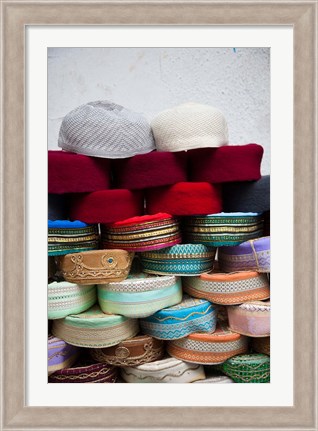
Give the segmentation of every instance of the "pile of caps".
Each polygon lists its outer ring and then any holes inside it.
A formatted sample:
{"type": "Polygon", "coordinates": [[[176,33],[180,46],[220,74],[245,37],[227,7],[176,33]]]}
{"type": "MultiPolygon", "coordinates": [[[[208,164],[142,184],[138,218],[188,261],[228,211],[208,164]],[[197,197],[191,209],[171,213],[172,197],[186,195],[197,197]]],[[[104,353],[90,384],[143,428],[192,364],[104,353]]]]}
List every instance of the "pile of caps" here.
{"type": "Polygon", "coordinates": [[[189,103],[160,112],[150,126],[143,116],[110,102],[100,101],[83,105],[66,115],[61,126],[58,143],[63,151],[49,151],[48,246],[48,382],[53,383],[265,383],[270,381],[270,178],[259,173],[264,149],[258,144],[229,145],[227,123],[222,113],[211,106],[189,103]]]}

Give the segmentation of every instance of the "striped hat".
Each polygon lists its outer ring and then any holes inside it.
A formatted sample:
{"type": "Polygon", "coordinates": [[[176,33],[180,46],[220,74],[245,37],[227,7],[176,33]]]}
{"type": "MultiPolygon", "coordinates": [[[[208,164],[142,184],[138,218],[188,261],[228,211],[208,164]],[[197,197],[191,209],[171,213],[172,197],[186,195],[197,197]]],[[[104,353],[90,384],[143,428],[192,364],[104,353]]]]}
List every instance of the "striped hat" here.
{"type": "Polygon", "coordinates": [[[237,246],[229,247],[220,247],[218,250],[218,259],[221,270],[225,272],[232,272],[246,270],[251,270],[261,272],[270,272],[270,237],[263,237],[256,239],[247,241],[237,246]]]}
{"type": "Polygon", "coordinates": [[[192,243],[199,243],[215,247],[226,246],[234,246],[251,239],[261,237],[263,233],[263,219],[260,213],[221,213],[203,216],[195,216],[186,218],[183,227],[186,240],[192,243]]]}
{"type": "Polygon", "coordinates": [[[228,128],[226,120],[222,112],[215,108],[208,105],[188,102],[163,111],[156,116],[151,123],[151,127],[155,138],[156,147],[158,151],[170,151],[175,152],[197,148],[212,147],[217,147],[228,144],[228,128]]]}
{"type": "Polygon", "coordinates": [[[121,281],[127,278],[132,262],[135,253],[129,253],[125,250],[113,250],[98,250],[86,252],[70,254],[60,257],[59,264],[63,276],[66,281],[81,284],[88,284],[107,283],[115,281],[121,281]]]}
{"type": "Polygon", "coordinates": [[[162,275],[167,274],[181,275],[183,276],[198,275],[212,270],[216,251],[217,249],[200,244],[181,244],[155,251],[141,253],[141,262],[144,272],[162,275]]]}
{"type": "Polygon", "coordinates": [[[190,383],[198,380],[205,379],[205,373],[202,365],[195,364],[191,364],[172,358],[166,358],[153,362],[133,367],[125,367],[121,369],[121,375],[124,381],[131,383],[190,383]]]}
{"type": "Polygon", "coordinates": [[[261,354],[246,354],[244,355],[239,355],[229,359],[223,364],[221,366],[221,371],[231,378],[237,383],[270,383],[270,360],[269,356],[261,354]]]}
{"type": "Polygon", "coordinates": [[[103,248],[120,248],[128,251],[139,252],[160,249],[175,245],[181,243],[181,236],[178,221],[169,214],[165,213],[159,213],[151,216],[147,215],[130,218],[120,222],[116,222],[110,225],[101,225],[102,235],[102,244],[103,248]]]}
{"type": "Polygon", "coordinates": [[[90,354],[96,361],[106,363],[117,366],[135,366],[159,360],[164,356],[164,342],[147,335],[139,335],[137,336],[126,340],[113,347],[98,349],[90,349],[90,354]]]}
{"type": "Polygon", "coordinates": [[[248,346],[247,337],[242,336],[231,331],[224,325],[219,324],[214,333],[207,333],[197,332],[187,336],[187,337],[170,341],[167,344],[167,352],[172,356],[191,363],[198,363],[202,364],[213,365],[222,363],[232,356],[247,352],[248,346]]]}
{"type": "Polygon", "coordinates": [[[72,366],[76,361],[79,356],[81,349],[78,347],[71,345],[67,343],[63,340],[52,335],[48,335],[48,376],[58,370],[66,368],[72,366]]]}
{"type": "Polygon", "coordinates": [[[78,314],[88,309],[96,303],[97,298],[95,285],[80,285],[63,281],[58,282],[54,281],[48,285],[48,319],[59,319],[71,314],[78,314]]]}
{"type": "Polygon", "coordinates": [[[155,149],[154,141],[150,126],[143,116],[114,103],[107,101],[95,101],[80,106],[66,115],[63,120],[60,129],[58,141],[58,146],[65,150],[76,153],[91,156],[114,159],[131,157],[135,155],[147,153],[155,149]]]}
{"type": "Polygon", "coordinates": [[[242,272],[226,273],[214,272],[202,274],[196,277],[184,277],[182,281],[184,291],[190,295],[199,298],[203,298],[217,304],[226,305],[231,305],[240,304],[247,301],[268,299],[270,295],[269,284],[266,274],[262,274],[255,271],[240,271],[242,272]]]}
{"type": "Polygon", "coordinates": [[[95,362],[90,358],[83,357],[73,366],[56,372],[49,377],[49,383],[116,383],[118,374],[118,369],[112,366],[102,363],[95,362]]]}
{"type": "Polygon", "coordinates": [[[117,344],[124,340],[135,336],[139,331],[137,319],[131,319],[118,315],[107,315],[103,313],[97,305],[88,310],[78,315],[70,315],[64,318],[53,321],[52,332],[57,337],[61,338],[71,345],[82,347],[86,347],[99,348],[112,346],[117,344]]]}
{"type": "Polygon", "coordinates": [[[129,275],[127,279],[121,282],[98,285],[98,302],[103,312],[108,313],[120,314],[124,316],[134,318],[147,317],[164,308],[180,303],[182,299],[182,289],[180,277],[172,276],[162,276],[150,275],[143,273],[129,275]]]}
{"type": "Polygon", "coordinates": [[[52,221],[48,219],[48,256],[54,256],[63,255],[74,252],[75,253],[84,251],[97,249],[99,238],[97,225],[90,225],[80,221],[58,220],[52,221]]]}
{"type": "Polygon", "coordinates": [[[163,309],[148,317],[140,320],[140,326],[143,332],[159,339],[168,340],[172,340],[181,338],[198,331],[207,332],[214,332],[216,327],[217,307],[205,300],[192,298],[187,295],[184,295],[182,302],[177,305],[163,309]]]}
{"type": "Polygon", "coordinates": [[[266,337],[270,335],[270,300],[266,301],[253,301],[244,303],[240,305],[230,306],[228,308],[229,327],[234,331],[238,333],[252,337],[266,337]]]}

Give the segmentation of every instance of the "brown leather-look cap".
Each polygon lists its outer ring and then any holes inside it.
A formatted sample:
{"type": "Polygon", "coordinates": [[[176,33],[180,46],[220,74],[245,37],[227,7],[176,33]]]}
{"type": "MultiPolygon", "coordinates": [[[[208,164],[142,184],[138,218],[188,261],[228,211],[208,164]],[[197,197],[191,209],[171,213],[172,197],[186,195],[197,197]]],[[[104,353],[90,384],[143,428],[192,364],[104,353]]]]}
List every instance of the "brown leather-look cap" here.
{"type": "Polygon", "coordinates": [[[135,366],[155,361],[161,359],[164,354],[164,342],[147,335],[140,335],[126,340],[115,346],[107,348],[90,349],[90,353],[93,359],[97,361],[117,366],[135,366]]]}

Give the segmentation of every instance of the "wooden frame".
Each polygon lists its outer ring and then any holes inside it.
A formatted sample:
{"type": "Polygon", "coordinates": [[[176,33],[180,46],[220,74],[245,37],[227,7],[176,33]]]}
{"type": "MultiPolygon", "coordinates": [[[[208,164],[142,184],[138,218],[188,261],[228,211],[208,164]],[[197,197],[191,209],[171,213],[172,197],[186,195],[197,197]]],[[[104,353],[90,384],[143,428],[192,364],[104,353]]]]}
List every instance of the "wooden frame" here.
{"type": "Polygon", "coordinates": [[[229,2],[200,1],[164,2],[131,2],[118,0],[95,2],[29,2],[3,1],[1,5],[2,19],[2,131],[1,174],[2,196],[1,252],[2,360],[2,407],[1,430],[78,429],[198,429],[270,429],[317,430],[316,393],[317,372],[316,325],[317,252],[316,239],[317,201],[316,190],[317,175],[316,140],[316,61],[317,1],[309,1],[229,2]],[[25,140],[24,83],[24,31],[27,24],[37,25],[56,24],[72,25],[79,24],[153,24],[293,25],[294,31],[294,244],[298,259],[294,261],[295,345],[294,357],[295,401],[294,407],[185,407],[26,407],[24,401],[25,371],[20,359],[24,357],[25,340],[24,333],[24,315],[25,305],[22,294],[25,282],[25,258],[23,245],[25,236],[24,213],[25,182],[24,177],[25,140]],[[20,291],[19,302],[15,293],[20,291]]]}

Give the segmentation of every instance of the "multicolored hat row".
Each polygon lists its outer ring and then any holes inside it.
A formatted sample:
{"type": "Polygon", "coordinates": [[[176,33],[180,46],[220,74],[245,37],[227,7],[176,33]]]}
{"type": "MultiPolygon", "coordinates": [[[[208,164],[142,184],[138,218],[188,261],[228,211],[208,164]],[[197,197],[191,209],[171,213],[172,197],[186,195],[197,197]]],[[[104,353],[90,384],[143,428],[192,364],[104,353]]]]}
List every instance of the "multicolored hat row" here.
{"type": "MultiPolygon", "coordinates": [[[[219,343],[210,343],[209,349],[192,358],[202,361],[203,358],[211,360],[212,356],[217,361],[222,361],[221,365],[208,368],[203,368],[207,361],[201,363],[188,362],[176,357],[165,357],[163,343],[149,336],[140,335],[125,341],[112,348],[102,349],[92,349],[84,353],[54,336],[49,336],[48,343],[48,365],[49,383],[116,383],[120,369],[123,381],[133,383],[178,383],[193,382],[199,380],[203,383],[265,383],[270,381],[270,361],[268,355],[261,353],[249,354],[243,344],[234,346],[235,340],[228,331],[224,331],[228,340],[223,340],[219,343]],[[216,370],[220,370],[232,379],[227,379],[216,370]],[[234,354],[239,351],[244,353],[234,354]]],[[[180,349],[180,351],[188,352],[187,356],[191,354],[189,350],[180,349]]],[[[178,352],[175,347],[171,347],[174,353],[178,352]]]]}
{"type": "MultiPolygon", "coordinates": [[[[144,252],[166,248],[185,242],[192,244],[204,245],[210,247],[236,246],[248,241],[263,237],[264,219],[262,214],[254,213],[222,213],[204,216],[198,216],[188,217],[181,220],[166,213],[158,213],[152,216],[143,216],[131,218],[110,224],[101,224],[101,248],[106,249],[120,249],[133,252],[144,252]]],[[[49,256],[63,255],[72,252],[77,252],[97,249],[99,245],[99,235],[98,226],[78,221],[73,222],[66,220],[49,221],[48,220],[48,252],[49,256]]]]}
{"type": "Polygon", "coordinates": [[[261,176],[260,170],[263,152],[263,148],[257,144],[248,144],[244,145],[234,145],[211,149],[205,149],[174,153],[153,151],[149,153],[121,159],[102,159],[64,151],[48,151],[48,192],[53,194],[90,192],[112,188],[137,189],[144,189],[172,185],[179,182],[201,182],[220,183],[253,181],[260,180],[261,176]]]}

